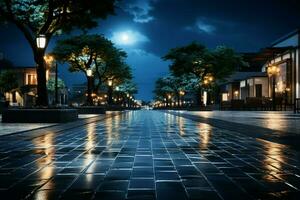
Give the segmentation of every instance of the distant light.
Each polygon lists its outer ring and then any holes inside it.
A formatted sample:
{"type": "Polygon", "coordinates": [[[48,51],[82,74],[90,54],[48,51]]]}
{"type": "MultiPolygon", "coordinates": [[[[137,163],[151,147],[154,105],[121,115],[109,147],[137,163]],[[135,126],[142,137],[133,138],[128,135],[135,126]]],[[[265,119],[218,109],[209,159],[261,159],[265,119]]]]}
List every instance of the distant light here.
{"type": "Polygon", "coordinates": [[[113,83],[112,79],[108,79],[108,85],[110,88],[113,84],[113,83]]]}

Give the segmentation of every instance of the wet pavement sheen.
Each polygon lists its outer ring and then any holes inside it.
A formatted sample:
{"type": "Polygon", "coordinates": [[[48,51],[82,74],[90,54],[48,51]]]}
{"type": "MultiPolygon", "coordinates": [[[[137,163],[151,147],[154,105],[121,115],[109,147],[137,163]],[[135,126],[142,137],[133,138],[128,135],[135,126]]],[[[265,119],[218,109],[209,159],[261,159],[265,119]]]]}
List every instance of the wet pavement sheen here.
{"type": "Polygon", "coordinates": [[[55,199],[156,199],[203,199],[207,200],[230,199],[298,199],[300,186],[300,155],[298,151],[291,150],[286,146],[257,139],[232,131],[215,128],[207,124],[193,121],[180,117],[157,111],[132,111],[83,126],[57,133],[47,130],[38,137],[34,134],[5,136],[0,138],[0,199],[36,199],[40,200],[55,199]]]}

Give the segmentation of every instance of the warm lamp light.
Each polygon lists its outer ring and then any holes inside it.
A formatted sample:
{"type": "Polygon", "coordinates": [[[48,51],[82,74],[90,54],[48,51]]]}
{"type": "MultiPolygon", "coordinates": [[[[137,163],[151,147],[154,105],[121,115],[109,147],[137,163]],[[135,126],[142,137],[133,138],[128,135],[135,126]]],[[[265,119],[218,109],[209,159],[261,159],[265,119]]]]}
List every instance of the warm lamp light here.
{"type": "Polygon", "coordinates": [[[38,38],[37,36],[36,41],[37,47],[42,49],[45,48],[46,44],[46,36],[44,35],[38,35],[38,38]]]}
{"type": "Polygon", "coordinates": [[[279,67],[275,65],[270,65],[272,66],[267,67],[267,73],[271,76],[276,75],[280,73],[280,68],[279,67]]]}
{"type": "Polygon", "coordinates": [[[111,87],[113,83],[112,79],[109,79],[108,82],[108,86],[110,86],[111,87]]]}
{"type": "Polygon", "coordinates": [[[87,76],[90,77],[92,76],[92,70],[91,69],[87,69],[86,72],[87,76]]]}

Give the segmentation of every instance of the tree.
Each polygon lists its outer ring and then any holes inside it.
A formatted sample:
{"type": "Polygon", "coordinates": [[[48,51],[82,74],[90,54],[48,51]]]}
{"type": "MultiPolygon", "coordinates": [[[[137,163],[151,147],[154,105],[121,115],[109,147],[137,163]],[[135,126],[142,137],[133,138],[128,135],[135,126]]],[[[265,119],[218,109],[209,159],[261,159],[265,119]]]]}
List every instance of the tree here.
{"type": "Polygon", "coordinates": [[[154,91],[158,99],[168,99],[171,97],[168,95],[171,95],[175,97],[177,101],[177,105],[179,106],[182,93],[186,91],[189,84],[189,79],[185,76],[184,75],[179,77],[169,75],[169,76],[164,77],[160,78],[156,81],[156,86],[154,91]]]}
{"type": "Polygon", "coordinates": [[[132,77],[131,72],[129,66],[125,64],[124,59],[126,57],[126,53],[121,50],[116,48],[111,41],[100,35],[79,35],[63,40],[58,41],[53,51],[53,54],[57,60],[69,63],[69,70],[72,72],[83,72],[87,79],[88,94],[87,103],[92,105],[91,92],[93,87],[95,92],[97,92],[101,85],[105,83],[108,79],[112,79],[115,84],[119,84],[123,81],[132,77]],[[95,80],[91,81],[91,77],[88,77],[87,70],[92,70],[94,77],[98,82],[94,88],[95,80]]]}
{"type": "Polygon", "coordinates": [[[9,60],[5,59],[0,59],[0,73],[4,70],[10,69],[14,67],[13,63],[9,60]]]}
{"type": "Polygon", "coordinates": [[[95,74],[95,78],[97,82],[95,88],[95,92],[98,92],[100,86],[107,82],[110,79],[113,83],[113,85],[119,85],[127,81],[128,80],[132,79],[132,75],[131,68],[125,63],[125,59],[127,56],[126,52],[123,51],[114,47],[110,48],[107,48],[107,55],[97,61],[95,61],[95,69],[94,67],[95,74]]]}
{"type": "Polygon", "coordinates": [[[201,94],[203,88],[208,88],[207,83],[206,85],[205,80],[209,76],[214,81],[210,81],[209,89],[213,87],[217,80],[220,82],[224,80],[233,73],[237,69],[241,67],[239,66],[247,65],[239,54],[236,54],[233,49],[223,46],[219,46],[212,50],[207,49],[206,47],[198,43],[194,42],[188,45],[171,49],[162,59],[171,61],[170,68],[171,72],[176,76],[180,76],[184,74],[189,75],[195,75],[199,82],[199,87],[197,87],[198,97],[198,105],[201,101],[201,94]]]}
{"type": "MultiPolygon", "coordinates": [[[[50,92],[55,92],[55,78],[51,77],[47,82],[47,90],[50,92]]],[[[59,78],[58,79],[57,84],[58,88],[65,88],[65,84],[63,80],[59,78]]]]}
{"type": "Polygon", "coordinates": [[[91,94],[92,90],[93,82],[91,75],[92,74],[88,74],[88,70],[92,71],[94,67],[98,67],[100,65],[109,57],[109,53],[112,51],[113,45],[109,40],[100,35],[80,35],[76,36],[63,40],[59,40],[53,50],[53,54],[55,58],[59,61],[69,63],[69,72],[83,72],[86,77],[87,81],[87,87],[88,91],[87,98],[87,104],[91,104],[93,103],[91,94]]]}
{"type": "Polygon", "coordinates": [[[136,84],[131,81],[127,80],[127,81],[119,85],[118,86],[118,91],[122,92],[122,93],[131,95],[136,94],[138,90],[136,84]]]}
{"type": "Polygon", "coordinates": [[[117,92],[119,97],[119,95],[121,96],[123,100],[123,104],[125,104],[126,101],[125,100],[127,99],[128,106],[130,106],[130,96],[132,96],[137,93],[138,89],[136,84],[130,80],[128,79],[121,84],[117,86],[118,88],[117,92]]]}
{"type": "Polygon", "coordinates": [[[37,88],[37,105],[42,106],[47,106],[48,102],[46,82],[46,72],[44,60],[43,58],[48,45],[51,38],[54,34],[58,34],[62,32],[69,32],[75,28],[83,30],[96,27],[98,23],[98,19],[104,19],[109,15],[114,13],[115,5],[117,0],[88,0],[90,1],[82,0],[0,0],[0,22],[9,22],[16,25],[17,28],[22,32],[30,46],[34,55],[34,59],[37,64],[37,79],[38,83],[37,88]],[[36,42],[36,38],[42,34],[46,39],[45,48],[38,48],[36,42]]]}
{"type": "Polygon", "coordinates": [[[17,80],[17,77],[15,72],[8,70],[0,74],[0,91],[2,94],[2,95],[7,92],[11,92],[10,91],[19,87],[17,80]]]}

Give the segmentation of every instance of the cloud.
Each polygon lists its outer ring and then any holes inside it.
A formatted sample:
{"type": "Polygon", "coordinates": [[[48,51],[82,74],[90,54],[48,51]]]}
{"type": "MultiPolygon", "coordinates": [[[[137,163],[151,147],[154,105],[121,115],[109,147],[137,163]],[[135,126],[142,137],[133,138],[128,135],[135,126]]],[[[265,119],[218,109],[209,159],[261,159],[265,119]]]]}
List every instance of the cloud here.
{"type": "Polygon", "coordinates": [[[127,46],[134,45],[138,43],[147,42],[149,41],[149,38],[141,33],[137,31],[129,30],[124,30],[126,31],[113,32],[111,38],[110,38],[116,45],[127,46]]]}
{"type": "Polygon", "coordinates": [[[123,9],[123,10],[133,16],[133,21],[137,23],[147,23],[155,19],[154,18],[154,17],[150,15],[151,10],[153,10],[152,3],[156,1],[157,0],[128,0],[121,6],[123,9]]]}
{"type": "Polygon", "coordinates": [[[216,31],[216,27],[213,25],[207,23],[207,22],[200,20],[196,22],[196,27],[197,27],[199,31],[204,32],[208,34],[211,34],[215,32],[216,31]]]}
{"type": "Polygon", "coordinates": [[[196,22],[191,26],[189,26],[185,27],[185,30],[190,31],[195,31],[200,33],[204,33],[209,35],[213,35],[214,34],[219,30],[224,30],[228,29],[232,30],[236,24],[230,21],[226,21],[217,19],[202,17],[201,17],[196,20],[196,22]]]}

